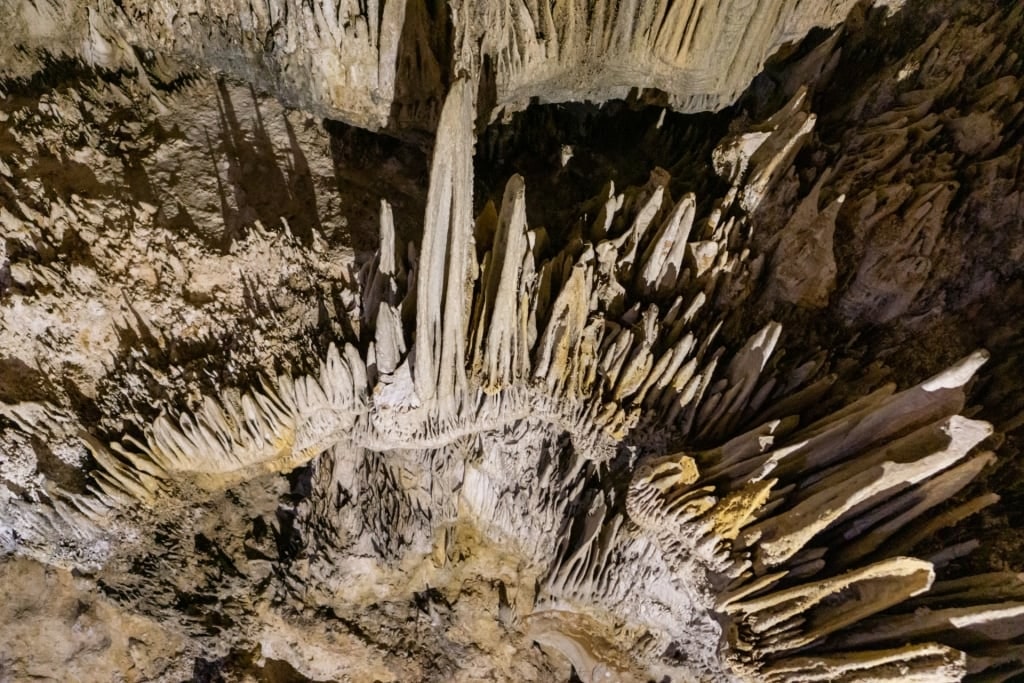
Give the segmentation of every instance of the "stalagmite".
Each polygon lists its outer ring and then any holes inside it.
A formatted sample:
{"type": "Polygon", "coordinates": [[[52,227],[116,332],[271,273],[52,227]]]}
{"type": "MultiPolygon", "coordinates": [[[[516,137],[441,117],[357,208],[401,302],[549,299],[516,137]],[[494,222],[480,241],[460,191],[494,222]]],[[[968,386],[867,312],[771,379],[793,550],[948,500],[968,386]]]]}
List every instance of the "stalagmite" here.
{"type": "Polygon", "coordinates": [[[474,332],[479,340],[473,347],[474,354],[480,357],[476,361],[483,373],[485,386],[495,391],[522,379],[527,360],[524,345],[526,333],[523,324],[526,313],[521,304],[522,298],[523,260],[526,256],[527,236],[524,183],[521,177],[513,175],[506,187],[491,255],[490,267],[485,274],[486,282],[479,300],[478,317],[474,332]]]}
{"type": "Polygon", "coordinates": [[[472,186],[472,129],[473,113],[472,84],[464,80],[456,83],[447,97],[439,122],[426,209],[424,237],[418,271],[414,377],[419,400],[429,401],[437,397],[441,410],[448,410],[458,394],[465,392],[467,290],[474,276],[470,255],[473,249],[471,236],[472,186]]]}

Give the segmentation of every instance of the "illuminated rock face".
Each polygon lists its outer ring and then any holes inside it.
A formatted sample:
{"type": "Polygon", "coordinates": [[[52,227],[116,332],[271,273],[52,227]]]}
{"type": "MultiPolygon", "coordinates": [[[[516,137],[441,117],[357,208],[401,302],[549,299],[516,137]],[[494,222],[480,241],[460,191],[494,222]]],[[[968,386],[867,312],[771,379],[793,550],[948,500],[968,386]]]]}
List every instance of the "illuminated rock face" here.
{"type": "MultiPolygon", "coordinates": [[[[969,334],[912,368],[875,338],[983,318],[1022,299],[1019,283],[992,304],[976,263],[1010,281],[1023,274],[1012,246],[993,187],[1013,196],[1019,150],[1018,58],[1005,46],[1022,33],[1022,9],[966,11],[928,32],[929,15],[857,14],[847,29],[801,51],[716,141],[689,139],[703,156],[670,158],[637,185],[589,175],[584,151],[562,146],[538,187],[535,169],[508,173],[492,196],[473,196],[488,159],[476,146],[478,130],[494,113],[540,99],[609,98],[631,87],[658,86],[677,109],[715,108],[733,100],[778,44],[845,17],[844,3],[723,5],[484,3],[437,7],[383,3],[308,9],[203,7],[16,5],[27,46],[57,35],[93,65],[139,72],[104,72],[61,61],[32,80],[4,81],[0,221],[3,225],[0,528],[5,586],[0,675],[102,678],[114,670],[135,680],[304,677],[315,680],[559,680],[608,681],[1004,681],[1024,670],[1024,583],[1010,562],[970,572],[973,519],[1003,508],[984,478],[1012,469],[1024,402],[1017,378],[1021,323],[988,328],[994,358],[969,334]],[[182,58],[201,59],[302,105],[371,128],[436,129],[431,152],[319,121],[225,80],[180,71],[182,58]],[[857,55],[888,20],[919,42],[886,53],[876,79],[861,74],[852,93],[833,83],[844,50],[857,55]],[[550,196],[574,172],[598,193],[575,205],[550,196]],[[556,225],[530,208],[558,205],[556,225]],[[975,238],[978,256],[949,254],[975,238]],[[958,236],[966,217],[983,227],[958,236]],[[46,637],[69,647],[38,651],[46,637]]],[[[686,125],[665,113],[642,132],[657,147],[686,125]]],[[[36,57],[23,54],[7,68],[32,70],[36,57]]]]}
{"type": "Polygon", "coordinates": [[[34,51],[79,56],[96,68],[142,70],[154,81],[171,81],[200,64],[275,93],[284,103],[368,128],[434,128],[447,87],[461,71],[484,71],[493,91],[482,117],[525,107],[532,97],[554,102],[622,98],[633,88],[658,88],[668,94],[674,109],[687,112],[718,109],[732,103],[780,46],[800,41],[812,28],[836,26],[855,3],[851,0],[805,3],[794,0],[719,3],[696,0],[654,2],[478,0],[410,2],[406,0],[343,0],[303,5],[284,1],[80,2],[73,0],[10,0],[4,13],[18,41],[6,49],[0,72],[19,77],[30,76],[39,65],[34,51]]]}

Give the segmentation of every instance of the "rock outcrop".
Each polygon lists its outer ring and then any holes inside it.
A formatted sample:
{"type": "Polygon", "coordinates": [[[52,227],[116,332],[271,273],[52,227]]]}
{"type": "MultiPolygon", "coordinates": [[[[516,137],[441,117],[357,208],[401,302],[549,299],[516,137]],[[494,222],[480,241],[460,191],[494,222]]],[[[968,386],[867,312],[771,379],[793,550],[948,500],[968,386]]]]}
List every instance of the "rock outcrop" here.
{"type": "MultiPolygon", "coordinates": [[[[1024,670],[1024,584],[1016,564],[969,558],[987,539],[977,525],[1014,498],[1024,400],[1019,381],[1020,322],[985,328],[990,351],[966,334],[937,353],[913,335],[964,324],[1022,300],[1019,259],[1004,247],[1021,223],[999,223],[1019,193],[1019,59],[1008,46],[1024,32],[1021,8],[966,11],[937,26],[926,8],[857,10],[842,32],[805,46],[754,84],[726,134],[705,144],[704,172],[673,157],[638,183],[588,176],[592,197],[570,206],[527,169],[505,175],[501,192],[480,196],[477,133],[503,107],[508,116],[530,100],[601,99],[655,86],[677,110],[715,108],[736,98],[775,47],[847,16],[846,3],[717,5],[685,3],[484,3],[437,6],[363,3],[282,14],[251,8],[15,4],[26,47],[83,51],[32,76],[39,54],[9,58],[0,111],[0,245],[0,547],[9,594],[1,618],[28,620],[0,636],[0,674],[157,680],[242,675],[330,680],[483,680],[858,681],[1010,680],[1024,670]],[[901,41],[920,23],[920,44],[882,55],[884,77],[837,95],[833,77],[878,25],[892,21],[901,41]],[[275,98],[372,128],[435,129],[431,153],[282,108],[275,98]],[[274,97],[180,68],[193,59],[270,90],[274,97]],[[30,644],[74,624],[67,649],[32,654],[30,644]],[[48,606],[28,589],[41,580],[55,588],[48,606]],[[885,343],[927,356],[912,364],[885,343]],[[1004,279],[1003,303],[984,299],[1004,279]]],[[[562,142],[547,174],[552,188],[584,186],[586,152],[562,142]]],[[[662,112],[642,134],[662,147],[683,116],[662,112]]]]}

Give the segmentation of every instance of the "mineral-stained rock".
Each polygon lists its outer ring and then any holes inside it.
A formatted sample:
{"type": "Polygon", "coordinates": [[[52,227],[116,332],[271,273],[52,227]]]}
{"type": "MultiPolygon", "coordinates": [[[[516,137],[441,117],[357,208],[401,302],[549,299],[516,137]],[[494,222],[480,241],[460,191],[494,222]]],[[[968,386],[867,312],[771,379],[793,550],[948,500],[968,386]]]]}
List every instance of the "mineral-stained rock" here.
{"type": "Polygon", "coordinates": [[[45,679],[112,680],[121,677],[138,680],[185,679],[192,673],[188,639],[153,620],[124,610],[100,594],[93,583],[68,571],[42,565],[23,558],[9,558],[0,563],[1,586],[0,603],[4,627],[0,633],[0,674],[7,680],[45,679]]]}
{"type": "MultiPolygon", "coordinates": [[[[1018,182],[1017,57],[957,48],[1021,35],[1021,8],[966,12],[933,30],[926,10],[919,42],[885,64],[893,79],[838,95],[830,85],[879,23],[915,20],[864,9],[842,33],[801,49],[773,85],[756,84],[724,138],[707,146],[705,183],[682,161],[581,181],[591,151],[559,140],[546,182],[592,195],[577,203],[550,193],[533,168],[508,171],[499,191],[474,197],[482,164],[498,163],[473,148],[482,124],[529,99],[603,98],[626,87],[659,86],[680,110],[730,102],[777,44],[844,17],[847,3],[749,3],[481,3],[235,6],[15,4],[22,45],[74,52],[107,72],[65,59],[35,79],[2,82],[0,221],[5,228],[0,276],[0,547],[6,586],[0,676],[151,680],[300,676],[315,680],[443,680],[728,681],[1007,680],[1024,669],[1024,581],[1012,561],[973,569],[966,554],[980,545],[978,520],[1007,509],[985,479],[1017,463],[1020,387],[991,377],[1014,370],[1022,331],[1014,320],[909,364],[885,344],[920,330],[944,299],[951,326],[985,318],[978,294],[937,285],[978,264],[948,254],[973,236],[945,234],[989,182],[1018,182]],[[428,164],[415,144],[377,139],[279,107],[275,97],[371,127],[435,129],[428,164]],[[197,60],[271,91],[265,96],[181,67],[197,60]],[[977,60],[969,114],[947,108],[968,71],[959,60],[977,60]],[[63,627],[76,634],[40,655],[29,640],[58,637],[63,627]],[[930,169],[911,169],[910,154],[934,155],[930,169]],[[956,176],[952,147],[974,175],[956,176]],[[555,224],[534,209],[559,203],[555,224]],[[422,188],[401,174],[422,171],[422,188]]],[[[988,254],[1006,280],[1024,274],[1009,256],[988,254]]],[[[40,55],[24,52],[4,73],[30,74],[40,55]]],[[[645,134],[657,142],[671,135],[664,111],[645,134]]]]}

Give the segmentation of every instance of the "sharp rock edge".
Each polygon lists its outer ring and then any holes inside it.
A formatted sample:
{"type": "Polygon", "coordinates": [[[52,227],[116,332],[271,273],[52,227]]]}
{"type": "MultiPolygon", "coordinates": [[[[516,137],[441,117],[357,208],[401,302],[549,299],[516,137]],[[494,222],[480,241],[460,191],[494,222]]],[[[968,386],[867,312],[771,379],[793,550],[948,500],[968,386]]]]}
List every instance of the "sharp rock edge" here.
{"type": "MultiPolygon", "coordinates": [[[[479,452],[461,467],[459,498],[480,528],[517,542],[524,555],[546,568],[532,613],[525,616],[528,637],[564,653],[584,681],[627,680],[668,665],[704,680],[827,681],[953,681],[991,669],[991,681],[1020,658],[1018,641],[1024,630],[1024,585],[1016,574],[935,583],[935,562],[906,555],[938,524],[952,524],[979,507],[933,516],[936,508],[965,487],[995,455],[977,449],[992,431],[989,424],[962,416],[965,387],[987,357],[982,351],[904,392],[886,385],[805,425],[801,423],[836,381],[820,358],[795,377],[780,376],[771,361],[784,333],[771,322],[733,352],[715,339],[758,271],[745,247],[751,212],[814,125],[802,91],[759,133],[723,144],[715,160],[733,188],[699,221],[695,196],[670,197],[668,174],[657,168],[646,185],[617,194],[610,184],[596,211],[556,238],[527,224],[523,178],[509,178],[501,206],[484,212],[475,229],[488,243],[479,257],[472,218],[473,82],[454,84],[441,112],[421,247],[417,252],[398,243],[388,205],[381,205],[381,251],[362,274],[361,336],[331,344],[317,376],[281,376],[240,397],[207,398],[196,413],[157,419],[140,439],[107,444],[85,437],[96,463],[89,495],[65,495],[43,510],[9,504],[3,531],[4,548],[75,566],[101,566],[107,544],[131,544],[132,532],[113,538],[100,531],[113,516],[126,521],[140,505],[152,515],[168,514],[184,486],[215,492],[264,473],[286,472],[328,451],[336,476],[352,470],[343,461],[356,451],[431,461],[439,452],[457,452],[472,436],[479,452]],[[565,457],[548,465],[513,505],[494,499],[495,481],[523,463],[498,462],[498,441],[518,446],[519,461],[557,442],[565,457]],[[628,487],[616,487],[609,473],[623,447],[645,454],[627,467],[628,487]],[[538,511],[528,539],[510,517],[527,509],[538,511]],[[666,662],[663,654],[673,644],[687,654],[685,664],[666,662]],[[695,445],[686,452],[657,455],[678,441],[695,445]]],[[[459,514],[450,500],[432,523],[449,522],[459,514]]]]}

